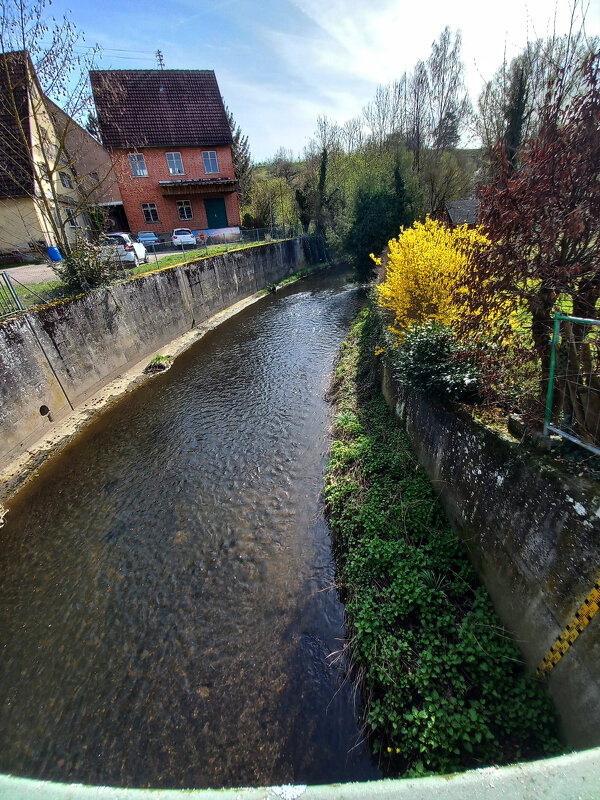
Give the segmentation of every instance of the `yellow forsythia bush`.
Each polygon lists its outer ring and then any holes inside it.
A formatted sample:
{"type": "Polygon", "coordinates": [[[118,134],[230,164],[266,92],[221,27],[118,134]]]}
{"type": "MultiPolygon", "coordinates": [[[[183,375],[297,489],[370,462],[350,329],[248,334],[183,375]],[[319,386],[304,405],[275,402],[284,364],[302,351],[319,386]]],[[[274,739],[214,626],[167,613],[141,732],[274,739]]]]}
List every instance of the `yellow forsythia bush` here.
{"type": "Polygon", "coordinates": [[[451,326],[460,316],[461,310],[460,293],[467,290],[471,256],[476,248],[486,246],[488,242],[480,227],[470,229],[465,225],[452,229],[428,217],[424,223],[415,222],[411,228],[402,229],[397,239],[389,240],[385,281],[378,286],[379,301],[381,305],[392,310],[395,315],[395,326],[404,330],[430,320],[451,326]]]}

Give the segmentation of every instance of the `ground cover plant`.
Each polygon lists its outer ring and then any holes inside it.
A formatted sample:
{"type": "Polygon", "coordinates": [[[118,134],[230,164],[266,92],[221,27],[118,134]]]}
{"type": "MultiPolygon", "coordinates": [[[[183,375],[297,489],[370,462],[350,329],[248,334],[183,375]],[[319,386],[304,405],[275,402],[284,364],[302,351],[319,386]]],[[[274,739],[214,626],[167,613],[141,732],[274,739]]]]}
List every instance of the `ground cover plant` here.
{"type": "Polygon", "coordinates": [[[376,388],[374,354],[380,332],[369,309],[360,315],[342,349],[332,391],[337,407],[331,456],[326,477],[325,496],[336,556],[338,585],[346,606],[349,651],[354,673],[363,690],[365,732],[388,773],[418,775],[430,771],[448,772],[491,763],[505,763],[559,752],[553,705],[544,690],[523,668],[517,648],[501,626],[484,587],[480,585],[460,541],[451,528],[435,498],[426,474],[420,469],[405,436],[376,388]]]}

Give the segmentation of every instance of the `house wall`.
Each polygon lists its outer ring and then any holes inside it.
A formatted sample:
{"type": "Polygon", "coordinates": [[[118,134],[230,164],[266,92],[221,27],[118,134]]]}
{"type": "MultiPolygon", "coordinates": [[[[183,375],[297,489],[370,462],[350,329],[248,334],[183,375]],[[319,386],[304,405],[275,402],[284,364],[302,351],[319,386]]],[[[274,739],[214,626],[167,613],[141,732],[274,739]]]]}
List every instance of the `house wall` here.
{"type": "Polygon", "coordinates": [[[87,203],[91,205],[99,203],[121,203],[121,196],[109,153],[99,142],[51,101],[49,105],[58,129],[64,131],[64,140],[68,154],[69,162],[73,167],[87,203]],[[99,181],[91,177],[91,173],[97,173],[99,181]]]}
{"type": "MultiPolygon", "coordinates": [[[[37,82],[32,80],[29,91],[31,151],[36,176],[35,185],[35,193],[38,198],[45,197],[54,207],[54,201],[51,190],[50,181],[44,178],[42,168],[44,161],[44,154],[51,169],[54,182],[55,194],[58,204],[57,212],[64,223],[66,219],[65,207],[77,209],[76,188],[70,189],[63,186],[59,176],[60,167],[56,165],[57,158],[61,158],[61,139],[55,128],[54,120],[49,111],[44,97],[38,89],[37,82]],[[47,136],[44,141],[44,131],[47,136]]],[[[42,237],[47,244],[56,244],[51,223],[47,220],[41,200],[36,203],[40,228],[42,229],[42,237]]],[[[64,236],[71,245],[76,242],[79,230],[66,223],[64,227],[64,236]]],[[[64,171],[70,174],[74,185],[74,177],[67,167],[64,171]]]]}
{"type": "Polygon", "coordinates": [[[17,249],[24,250],[28,249],[30,241],[37,241],[45,238],[39,214],[32,198],[28,197],[20,198],[0,198],[0,249],[17,249]]]}
{"type": "Polygon", "coordinates": [[[188,193],[183,189],[181,195],[164,197],[158,182],[182,179],[202,179],[217,177],[235,178],[230,146],[212,147],[181,147],[173,146],[166,148],[142,148],[134,152],[143,153],[148,173],[148,177],[133,177],[128,157],[133,150],[112,149],[111,155],[126,213],[132,232],[151,229],[158,233],[171,234],[174,228],[182,226],[197,229],[207,228],[205,209],[203,201],[205,197],[224,197],[229,226],[236,226],[240,224],[239,207],[236,192],[202,194],[188,193]],[[167,152],[181,152],[184,175],[170,175],[166,157],[167,152]],[[202,155],[203,151],[216,151],[220,170],[218,174],[206,174],[202,155]],[[194,218],[188,221],[179,220],[176,201],[185,199],[191,202],[194,218]],[[142,212],[141,203],[156,203],[160,222],[146,223],[142,212]]]}

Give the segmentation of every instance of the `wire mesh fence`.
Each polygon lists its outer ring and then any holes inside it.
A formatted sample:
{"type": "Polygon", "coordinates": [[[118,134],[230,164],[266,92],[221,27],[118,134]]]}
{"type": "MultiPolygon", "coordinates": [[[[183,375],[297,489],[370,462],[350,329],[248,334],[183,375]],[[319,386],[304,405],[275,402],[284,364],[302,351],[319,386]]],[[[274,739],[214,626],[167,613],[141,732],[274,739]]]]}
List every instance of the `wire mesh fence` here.
{"type": "Polygon", "coordinates": [[[554,433],[600,456],[600,321],[557,314],[555,318],[552,345],[550,371],[544,429],[544,435],[554,433]]]}
{"type": "MultiPolygon", "coordinates": [[[[225,252],[232,249],[297,237],[302,233],[299,226],[275,225],[268,228],[227,230],[223,233],[215,232],[209,236],[196,237],[196,243],[174,248],[170,240],[146,246],[145,265],[141,256],[133,258],[134,253],[122,252],[123,248],[113,244],[102,247],[103,257],[97,267],[103,272],[102,280],[89,282],[86,278],[86,264],[79,269],[75,263],[69,266],[76,274],[79,292],[87,292],[99,285],[110,285],[146,271],[225,252]]],[[[60,270],[66,262],[62,261],[55,265],[56,278],[45,278],[45,284],[28,283],[4,272],[0,272],[0,319],[6,318],[34,306],[47,304],[72,295],[76,291],[60,270]]],[[[315,246],[314,235],[302,235],[305,254],[309,263],[314,263],[314,259],[310,257],[315,246]]]]}

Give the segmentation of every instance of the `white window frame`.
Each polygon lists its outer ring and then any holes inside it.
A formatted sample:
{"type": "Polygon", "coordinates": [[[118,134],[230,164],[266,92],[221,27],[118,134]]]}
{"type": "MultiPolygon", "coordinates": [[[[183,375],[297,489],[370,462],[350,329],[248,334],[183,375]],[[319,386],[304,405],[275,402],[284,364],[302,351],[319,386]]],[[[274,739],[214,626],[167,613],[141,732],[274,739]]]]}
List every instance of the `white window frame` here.
{"type": "Polygon", "coordinates": [[[217,155],[216,151],[203,151],[202,154],[203,158],[204,170],[206,174],[216,174],[220,172],[219,167],[217,155]]]}
{"type": "Polygon", "coordinates": [[[63,188],[73,189],[74,187],[70,175],[66,172],[60,170],[59,175],[63,188]]]}
{"type": "Polygon", "coordinates": [[[148,177],[148,172],[143,153],[129,153],[128,157],[133,177],[148,177]]]}
{"type": "Polygon", "coordinates": [[[150,224],[154,222],[160,222],[158,210],[156,203],[151,202],[141,203],[142,212],[144,217],[144,222],[150,224]],[[153,212],[155,213],[157,219],[151,218],[149,219],[147,215],[151,217],[153,212]]]}
{"type": "Polygon", "coordinates": [[[177,202],[177,207],[180,221],[193,220],[193,210],[191,201],[187,200],[181,200],[177,202]],[[189,216],[182,216],[182,211],[186,211],[189,207],[189,216]]]}
{"type": "Polygon", "coordinates": [[[166,154],[167,164],[171,175],[181,175],[185,174],[183,164],[182,157],[180,152],[167,152],[166,154]],[[178,164],[176,163],[178,160],[178,164]]]}

